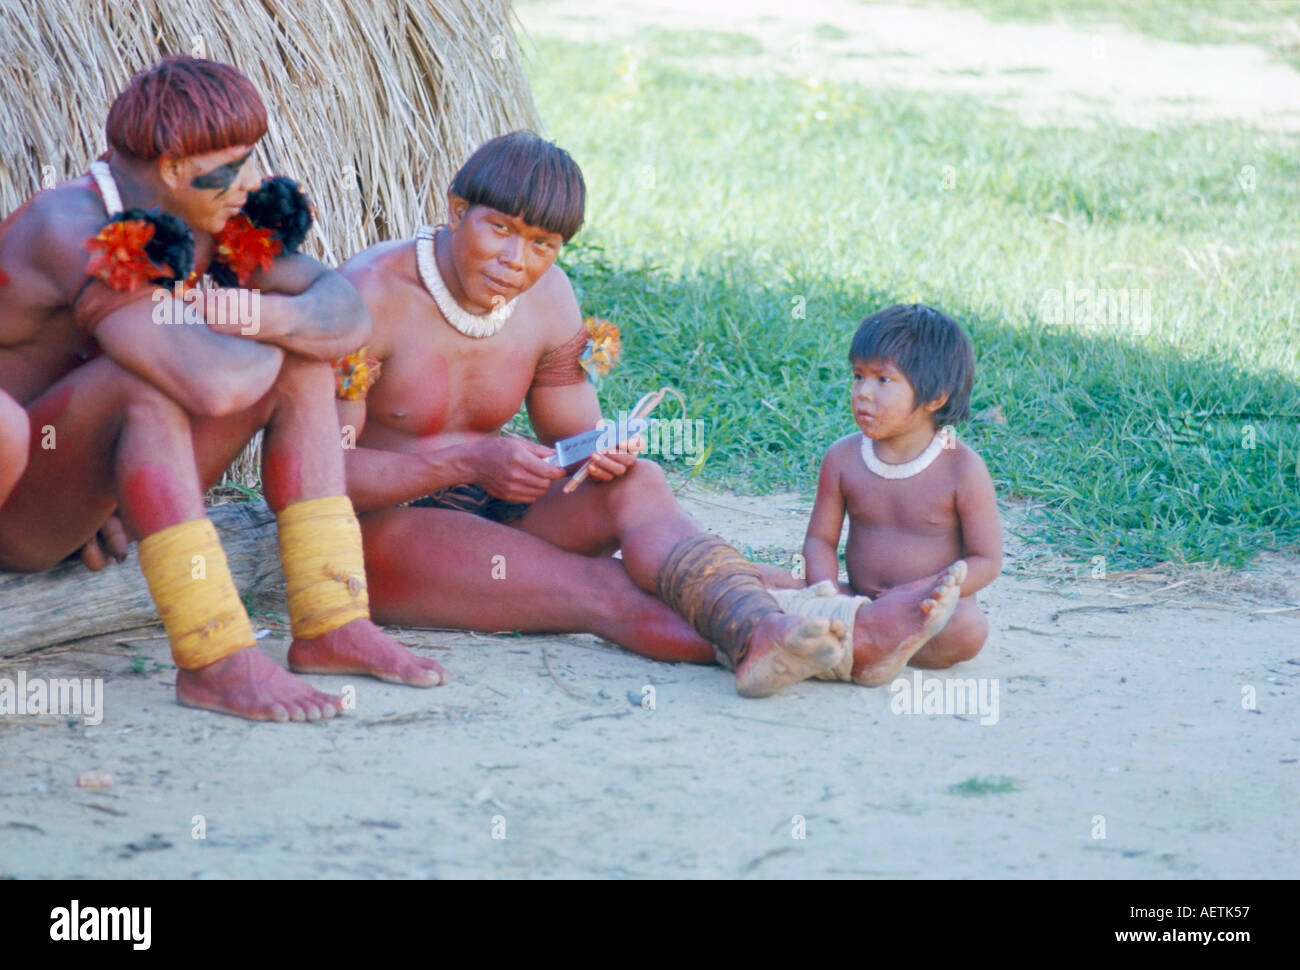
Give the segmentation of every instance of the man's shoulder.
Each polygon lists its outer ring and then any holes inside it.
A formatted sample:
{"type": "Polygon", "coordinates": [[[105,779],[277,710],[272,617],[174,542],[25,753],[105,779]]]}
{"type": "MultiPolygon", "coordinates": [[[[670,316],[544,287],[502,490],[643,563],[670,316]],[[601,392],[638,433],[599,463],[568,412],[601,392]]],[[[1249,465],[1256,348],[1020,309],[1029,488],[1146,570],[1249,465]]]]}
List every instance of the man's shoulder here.
{"type": "Polygon", "coordinates": [[[337,270],[355,289],[371,314],[373,325],[371,345],[387,344],[388,336],[403,316],[402,301],[410,299],[412,288],[418,284],[414,261],[412,240],[393,240],[378,243],[359,251],[339,266],[337,270]]]}
{"type": "Polygon", "coordinates": [[[76,179],[42,191],[35,195],[18,223],[23,229],[38,232],[46,236],[52,234],[62,239],[75,239],[80,243],[96,234],[109,219],[99,195],[89,187],[86,179],[76,179]]]}
{"type": "Polygon", "coordinates": [[[560,345],[571,339],[582,324],[581,314],[572,284],[563,269],[557,265],[552,265],[525,294],[530,312],[536,315],[547,327],[547,346],[552,348],[560,345]]]}
{"type": "Polygon", "coordinates": [[[546,270],[529,291],[530,298],[535,301],[545,301],[575,297],[572,285],[567,275],[559,264],[554,264],[546,270]]]}
{"type": "Polygon", "coordinates": [[[360,250],[339,265],[338,271],[353,281],[364,281],[371,284],[389,281],[395,276],[414,273],[414,241],[409,239],[398,239],[378,242],[360,250]],[[409,254],[409,268],[405,258],[409,254]]]}
{"type": "Polygon", "coordinates": [[[62,292],[83,279],[90,256],[85,243],[98,234],[108,220],[100,198],[83,180],[74,180],[38,193],[21,209],[15,213],[3,232],[8,256],[25,265],[25,271],[46,276],[62,292]]]}

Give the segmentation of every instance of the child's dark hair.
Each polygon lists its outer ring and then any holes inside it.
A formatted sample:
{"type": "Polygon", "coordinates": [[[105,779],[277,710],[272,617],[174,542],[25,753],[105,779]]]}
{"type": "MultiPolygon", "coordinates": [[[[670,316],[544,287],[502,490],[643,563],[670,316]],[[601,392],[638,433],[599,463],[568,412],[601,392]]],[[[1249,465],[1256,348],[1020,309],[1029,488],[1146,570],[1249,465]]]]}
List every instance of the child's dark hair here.
{"type": "Polygon", "coordinates": [[[947,401],[932,416],[937,427],[967,420],[970,415],[969,400],[974,378],[974,355],[972,343],[964,331],[948,316],[924,304],[903,305],[899,304],[870,315],[861,322],[854,336],[849,353],[849,362],[889,361],[903,373],[914,388],[916,407],[948,393],[947,401]]]}
{"type": "Polygon", "coordinates": [[[567,152],[533,133],[521,130],[494,138],[480,146],[454,176],[450,190],[473,205],[485,205],[561,236],[566,244],[582,225],[585,213],[585,183],[580,169],[567,152]]]}

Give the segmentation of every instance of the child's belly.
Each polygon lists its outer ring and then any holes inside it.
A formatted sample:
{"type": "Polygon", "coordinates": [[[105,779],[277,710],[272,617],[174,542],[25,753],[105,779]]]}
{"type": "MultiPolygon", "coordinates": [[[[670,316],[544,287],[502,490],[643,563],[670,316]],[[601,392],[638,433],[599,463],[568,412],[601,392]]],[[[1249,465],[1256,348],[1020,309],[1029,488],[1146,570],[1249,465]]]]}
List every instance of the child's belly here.
{"type": "Polygon", "coordinates": [[[926,535],[894,527],[878,527],[856,528],[851,525],[845,555],[850,582],[858,593],[875,597],[884,589],[919,579],[942,570],[962,556],[960,537],[951,533],[926,535]]]}

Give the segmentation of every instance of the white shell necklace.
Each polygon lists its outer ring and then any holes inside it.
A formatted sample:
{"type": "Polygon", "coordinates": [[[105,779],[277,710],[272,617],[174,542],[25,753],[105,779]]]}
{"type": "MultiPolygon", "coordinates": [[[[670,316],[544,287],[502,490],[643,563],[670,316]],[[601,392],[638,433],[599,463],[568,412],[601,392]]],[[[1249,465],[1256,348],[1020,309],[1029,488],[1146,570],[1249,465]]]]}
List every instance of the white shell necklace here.
{"type": "Polygon", "coordinates": [[[95,161],[90,164],[89,170],[102,196],[107,213],[111,217],[122,211],[122,204],[119,192],[108,164],[102,161],[95,161]]]}
{"type": "Polygon", "coordinates": [[[437,266],[434,243],[438,227],[424,225],[418,231],[416,237],[416,255],[419,274],[425,287],[448,322],[461,334],[475,339],[492,336],[499,332],[514,312],[518,297],[497,307],[485,315],[473,315],[458,304],[448,289],[437,266]]]}
{"type": "Polygon", "coordinates": [[[885,463],[875,455],[873,441],[864,434],[861,446],[862,458],[867,467],[878,476],[888,479],[905,479],[915,476],[931,465],[943,449],[948,439],[945,433],[937,432],[931,442],[921,454],[906,463],[897,464],[885,463]]]}

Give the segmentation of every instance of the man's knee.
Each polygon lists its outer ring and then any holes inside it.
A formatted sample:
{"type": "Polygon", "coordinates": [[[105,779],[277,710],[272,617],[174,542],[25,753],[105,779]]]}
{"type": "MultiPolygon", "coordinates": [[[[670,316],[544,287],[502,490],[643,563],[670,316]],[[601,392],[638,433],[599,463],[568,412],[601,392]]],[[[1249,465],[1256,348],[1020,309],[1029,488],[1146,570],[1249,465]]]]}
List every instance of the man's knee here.
{"type": "Polygon", "coordinates": [[[620,487],[620,492],[634,494],[639,502],[655,499],[674,501],[671,489],[666,476],[659,464],[648,460],[638,460],[617,483],[620,487]]]}
{"type": "Polygon", "coordinates": [[[120,397],[123,420],[126,426],[147,424],[150,428],[171,427],[179,428],[189,425],[190,415],[181,404],[164,393],[151,383],[123,370],[120,376],[120,397]]]}
{"type": "Polygon", "coordinates": [[[0,456],[6,464],[11,465],[21,460],[25,462],[30,440],[30,420],[24,408],[11,398],[0,392],[0,456]]]}
{"type": "Polygon", "coordinates": [[[323,404],[331,403],[335,390],[335,375],[331,363],[311,359],[287,353],[273,392],[282,398],[288,397],[297,402],[317,402],[323,404]]]}

